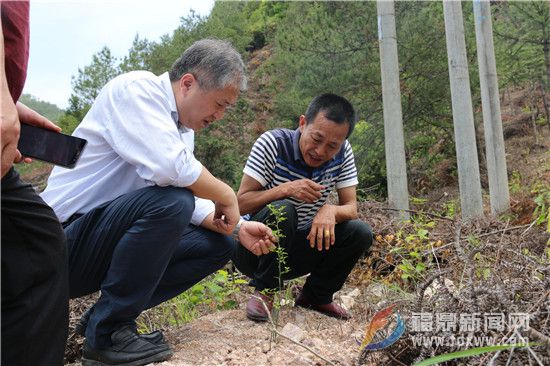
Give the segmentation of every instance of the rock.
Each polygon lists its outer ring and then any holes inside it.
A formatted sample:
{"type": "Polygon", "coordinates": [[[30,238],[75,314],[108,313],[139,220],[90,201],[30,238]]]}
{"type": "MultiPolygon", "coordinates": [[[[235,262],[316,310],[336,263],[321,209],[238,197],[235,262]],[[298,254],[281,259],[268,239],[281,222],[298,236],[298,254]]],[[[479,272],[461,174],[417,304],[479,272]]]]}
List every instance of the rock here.
{"type": "Polygon", "coordinates": [[[355,288],[346,295],[348,296],[355,299],[357,297],[361,295],[361,291],[357,288],[355,288]]]}
{"type": "Polygon", "coordinates": [[[341,304],[346,310],[350,310],[355,304],[355,298],[348,295],[343,295],[340,297],[341,303],[341,304]]]}
{"type": "Polygon", "coordinates": [[[357,288],[355,288],[349,292],[345,295],[340,295],[341,304],[345,309],[350,310],[355,304],[355,299],[359,296],[361,295],[361,291],[357,288]]]}
{"type": "Polygon", "coordinates": [[[282,328],[281,333],[282,334],[291,339],[297,342],[299,342],[303,340],[307,335],[307,333],[299,327],[295,325],[292,323],[288,323],[282,328]]]}
{"type": "MultiPolygon", "coordinates": [[[[425,295],[428,299],[434,296],[437,292],[442,291],[441,289],[441,285],[438,281],[434,281],[428,286],[424,292],[424,297],[425,295]]],[[[447,278],[445,278],[444,281],[445,286],[452,294],[456,294],[456,287],[454,284],[454,282],[447,278]]]]}
{"type": "Polygon", "coordinates": [[[271,344],[268,340],[267,342],[263,342],[262,346],[261,347],[261,352],[265,354],[270,351],[271,351],[271,344]]]}

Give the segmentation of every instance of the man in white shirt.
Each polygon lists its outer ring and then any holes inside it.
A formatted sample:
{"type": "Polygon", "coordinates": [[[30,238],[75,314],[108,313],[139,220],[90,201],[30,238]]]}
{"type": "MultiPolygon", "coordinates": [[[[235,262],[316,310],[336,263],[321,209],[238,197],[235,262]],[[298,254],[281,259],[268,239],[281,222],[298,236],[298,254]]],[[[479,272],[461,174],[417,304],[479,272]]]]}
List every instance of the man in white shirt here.
{"type": "Polygon", "coordinates": [[[135,71],[116,77],[103,88],[90,110],[73,134],[89,141],[76,168],[72,170],[54,168],[42,197],[51,205],[64,226],[69,248],[70,296],[74,298],[101,290],[101,297],[79,323],[80,331],[86,335],[82,361],[83,365],[141,365],[169,358],[172,353],[159,331],[143,335],[136,333],[135,319],[144,310],[174,297],[226,264],[235,248],[234,240],[227,235],[233,232],[243,246],[256,255],[266,254],[273,245],[271,231],[264,225],[257,222],[245,222],[240,226],[237,198],[230,187],[210,174],[193,155],[194,132],[223,117],[226,108],[236,103],[240,91],[246,88],[245,68],[241,57],[228,42],[208,39],[195,42],[174,64],[170,72],[157,76],[145,71],[135,71]]]}

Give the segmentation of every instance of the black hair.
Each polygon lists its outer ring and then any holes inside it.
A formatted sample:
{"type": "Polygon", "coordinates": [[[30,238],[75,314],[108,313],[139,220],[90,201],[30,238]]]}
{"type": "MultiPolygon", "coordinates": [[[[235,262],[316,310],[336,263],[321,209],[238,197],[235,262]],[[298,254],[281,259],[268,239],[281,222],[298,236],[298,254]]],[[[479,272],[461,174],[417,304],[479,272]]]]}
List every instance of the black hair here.
{"type": "Polygon", "coordinates": [[[326,118],[338,124],[348,123],[349,127],[349,130],[346,138],[350,136],[356,124],[356,115],[352,105],[346,98],[330,93],[325,93],[314,98],[310,103],[305,114],[307,124],[311,123],[317,116],[319,112],[323,112],[326,118]]]}

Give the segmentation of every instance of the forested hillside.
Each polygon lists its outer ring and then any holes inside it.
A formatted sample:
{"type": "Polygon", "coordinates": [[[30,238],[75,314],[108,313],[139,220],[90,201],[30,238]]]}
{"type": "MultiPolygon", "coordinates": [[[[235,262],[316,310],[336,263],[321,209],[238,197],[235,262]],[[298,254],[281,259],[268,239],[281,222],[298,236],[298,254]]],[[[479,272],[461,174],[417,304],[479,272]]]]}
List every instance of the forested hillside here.
{"type": "MultiPolygon", "coordinates": [[[[340,364],[408,365],[446,352],[470,350],[475,345],[413,344],[414,334],[402,337],[393,347],[376,352],[359,352],[357,347],[372,316],[389,304],[396,304],[400,312],[410,320],[415,314],[530,314],[531,328],[538,333],[518,328],[487,332],[492,338],[539,341],[531,350],[501,351],[470,357],[451,364],[549,364],[550,295],[550,115],[548,98],[550,85],[550,7],[547,1],[492,2],[493,29],[512,209],[497,217],[489,215],[488,186],[472,1],[462,3],[476,136],[487,217],[471,222],[461,222],[443,7],[441,2],[400,1],[395,3],[401,96],[412,220],[405,222],[395,220],[385,202],[387,193],[382,96],[376,2],[343,1],[327,2],[217,1],[209,17],[187,14],[179,27],[156,43],[136,37],[126,56],[118,60],[107,47],[100,50],[74,76],[69,108],[58,120],[66,133],[73,131],[89,109],[102,86],[114,76],[132,70],[149,70],[157,74],[167,71],[183,50],[197,40],[206,37],[229,39],[244,56],[249,74],[249,89],[225,118],[196,135],[196,157],[213,173],[237,189],[246,157],[255,139],[266,130],[279,127],[295,127],[310,100],[321,92],[333,92],[343,95],[353,103],[361,120],[350,138],[359,174],[360,218],[371,224],[376,234],[372,252],[359,262],[338,298],[356,313],[351,321],[341,323],[283,306],[279,324],[253,325],[244,322],[243,308],[220,314],[216,311],[238,308],[248,296],[243,276],[223,270],[169,302],[147,312],[138,320],[141,331],[163,328],[177,349],[172,365],[224,364],[229,365],[317,365],[340,364]],[[302,345],[272,342],[274,333],[286,323],[298,324],[305,334],[302,345]],[[209,316],[192,322],[199,314],[209,316]]],[[[71,362],[77,359],[82,339],[71,334],[66,359],[71,362]]],[[[92,300],[81,299],[72,303],[72,326],[92,300]]],[[[47,173],[42,165],[37,174],[42,182],[47,173]]],[[[437,335],[435,330],[419,334],[425,336],[437,335]]]]}
{"type": "Polygon", "coordinates": [[[24,94],[20,97],[19,101],[53,121],[57,121],[64,115],[64,111],[60,109],[55,105],[51,103],[41,100],[29,94],[24,94]]]}
{"type": "MultiPolygon", "coordinates": [[[[194,41],[204,37],[216,37],[231,40],[249,62],[251,84],[249,93],[243,95],[236,109],[223,121],[197,137],[197,154],[213,172],[235,187],[240,179],[240,169],[255,137],[267,128],[293,126],[313,96],[328,91],[339,93],[350,99],[359,112],[360,122],[351,139],[360,173],[360,188],[384,196],[386,183],[383,136],[383,125],[376,6],[375,2],[264,2],[217,2],[209,16],[205,18],[192,14],[182,18],[182,25],[157,43],[136,37],[127,57],[117,60],[107,48],[98,51],[89,65],[79,70],[73,81],[73,91],[67,117],[62,121],[69,130],[82,118],[102,86],[116,74],[137,69],[150,70],[158,74],[167,70],[182,51],[194,41]],[[214,138],[220,135],[230,135],[232,139],[214,138]]],[[[397,2],[396,18],[405,139],[411,190],[415,192],[455,182],[456,167],[442,3],[438,2],[397,2]]],[[[504,102],[508,91],[519,88],[527,91],[528,98],[523,108],[537,126],[550,125],[547,99],[550,64],[548,3],[542,2],[505,2],[493,4],[495,44],[499,83],[504,102]]],[[[466,1],[463,6],[470,75],[476,126],[480,130],[482,122],[472,5],[466,1]]]]}

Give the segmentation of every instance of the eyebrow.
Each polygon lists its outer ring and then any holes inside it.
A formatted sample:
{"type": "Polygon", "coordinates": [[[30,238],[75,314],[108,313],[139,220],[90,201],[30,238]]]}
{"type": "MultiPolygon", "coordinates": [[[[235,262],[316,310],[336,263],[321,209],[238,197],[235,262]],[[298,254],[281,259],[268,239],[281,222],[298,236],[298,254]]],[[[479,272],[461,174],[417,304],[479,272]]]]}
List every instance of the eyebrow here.
{"type": "Polygon", "coordinates": [[[331,145],[338,145],[340,144],[336,141],[329,141],[331,140],[319,132],[318,131],[314,131],[313,133],[313,137],[328,140],[328,144],[331,145]]]}

